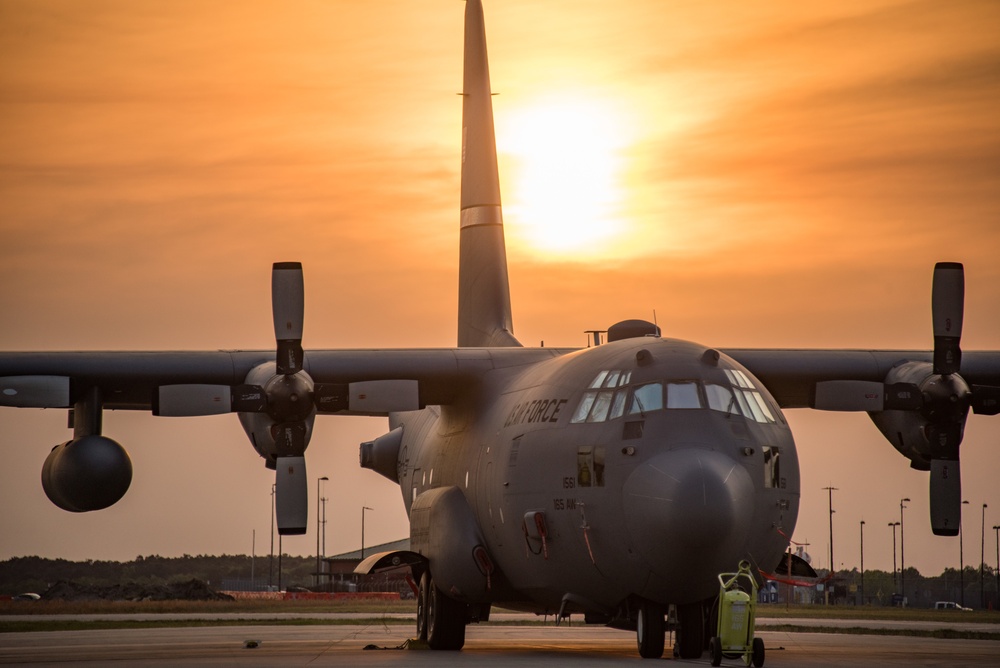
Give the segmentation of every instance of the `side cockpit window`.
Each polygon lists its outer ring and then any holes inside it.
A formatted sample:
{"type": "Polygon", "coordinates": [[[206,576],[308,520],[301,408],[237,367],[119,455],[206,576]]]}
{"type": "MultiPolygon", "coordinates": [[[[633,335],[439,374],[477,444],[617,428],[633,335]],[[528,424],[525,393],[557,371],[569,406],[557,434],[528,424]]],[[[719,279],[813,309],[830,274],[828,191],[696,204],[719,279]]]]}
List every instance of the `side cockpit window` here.
{"type": "Polygon", "coordinates": [[[773,423],[777,421],[773,412],[762,394],[743,371],[736,369],[724,369],[725,374],[732,384],[732,389],[741,413],[746,417],[761,423],[773,423]]]}
{"type": "Polygon", "coordinates": [[[779,448],[771,446],[763,446],[764,462],[764,486],[767,488],[784,488],[780,474],[780,469],[779,448]]]}
{"type": "Polygon", "coordinates": [[[631,371],[611,370],[602,370],[595,377],[589,385],[571,419],[571,423],[592,422],[601,422],[619,417],[623,414],[628,391],[628,386],[631,376],[631,371]]]}

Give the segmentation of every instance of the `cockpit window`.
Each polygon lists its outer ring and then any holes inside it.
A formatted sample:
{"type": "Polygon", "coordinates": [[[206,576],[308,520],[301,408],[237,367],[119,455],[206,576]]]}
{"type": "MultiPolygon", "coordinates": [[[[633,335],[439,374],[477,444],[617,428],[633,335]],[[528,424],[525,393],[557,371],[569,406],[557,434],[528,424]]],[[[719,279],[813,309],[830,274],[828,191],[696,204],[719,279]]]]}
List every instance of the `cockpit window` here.
{"type": "Polygon", "coordinates": [[[628,395],[628,390],[624,388],[619,390],[615,393],[614,397],[608,418],[611,419],[615,419],[620,417],[624,414],[625,402],[628,395]]]}
{"type": "Polygon", "coordinates": [[[596,393],[592,392],[585,392],[571,420],[572,423],[577,423],[585,421],[596,398],[596,393]]]}
{"type": "Polygon", "coordinates": [[[745,373],[737,369],[724,369],[726,376],[733,383],[735,395],[740,407],[741,411],[745,416],[762,423],[775,423],[776,419],[767,402],[745,373]]]}
{"type": "Polygon", "coordinates": [[[667,384],[667,403],[666,407],[669,409],[693,409],[702,408],[702,404],[698,389],[698,383],[695,381],[686,381],[682,382],[671,382],[667,384]]]}
{"type": "Polygon", "coordinates": [[[779,412],[743,370],[722,368],[729,383],[725,381],[707,382],[683,379],[651,382],[629,387],[632,371],[616,370],[602,370],[591,381],[571,419],[572,423],[597,423],[620,418],[626,415],[641,415],[665,409],[708,409],[730,415],[735,415],[766,424],[782,421],[779,412]]]}
{"type": "Polygon", "coordinates": [[[638,386],[634,388],[631,401],[628,412],[630,415],[641,414],[662,409],[663,407],[663,387],[662,383],[656,382],[638,386]]]}
{"type": "Polygon", "coordinates": [[[613,391],[609,390],[604,390],[597,394],[587,418],[587,422],[602,422],[606,420],[613,396],[613,391]]]}
{"type": "Polygon", "coordinates": [[[739,415],[741,414],[732,390],[727,386],[707,382],[704,386],[709,409],[716,411],[739,415]]]}
{"type": "Polygon", "coordinates": [[[608,370],[604,370],[598,373],[598,374],[591,383],[589,387],[592,388],[600,388],[610,372],[608,370]]]}

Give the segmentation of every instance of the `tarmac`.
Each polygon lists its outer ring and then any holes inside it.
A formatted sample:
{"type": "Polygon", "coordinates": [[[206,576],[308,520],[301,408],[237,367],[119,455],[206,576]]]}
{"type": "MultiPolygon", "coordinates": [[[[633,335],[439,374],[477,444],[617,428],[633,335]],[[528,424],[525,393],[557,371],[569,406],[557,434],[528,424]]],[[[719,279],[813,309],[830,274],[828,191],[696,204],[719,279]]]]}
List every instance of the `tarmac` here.
{"type": "MultiPolygon", "coordinates": [[[[0,633],[0,664],[38,666],[106,666],[112,663],[129,666],[156,667],[181,665],[276,666],[504,666],[561,668],[645,663],[638,655],[634,633],[579,624],[554,626],[473,625],[468,628],[465,649],[456,653],[402,648],[414,631],[410,624],[363,623],[348,625],[271,625],[263,619],[261,625],[0,633]]],[[[857,635],[770,631],[761,623],[758,634],[766,644],[766,666],[811,667],[878,666],[979,667],[1000,665],[1000,641],[954,640],[903,636],[857,635]]],[[[707,654],[699,660],[672,659],[671,638],[668,634],[668,647],[662,660],[677,665],[710,665],[707,654]]],[[[777,623],[816,624],[816,620],[773,620],[777,623]]],[[[742,660],[723,660],[723,666],[743,666],[742,660]]]]}

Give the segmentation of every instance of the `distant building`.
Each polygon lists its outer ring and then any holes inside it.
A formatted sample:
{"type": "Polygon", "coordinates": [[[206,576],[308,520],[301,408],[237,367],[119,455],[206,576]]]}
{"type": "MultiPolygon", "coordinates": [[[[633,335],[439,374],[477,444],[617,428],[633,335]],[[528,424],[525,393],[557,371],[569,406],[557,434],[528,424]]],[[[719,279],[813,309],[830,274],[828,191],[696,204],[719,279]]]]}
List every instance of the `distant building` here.
{"type": "MultiPolygon", "coordinates": [[[[324,576],[326,580],[319,588],[324,591],[343,592],[398,592],[402,598],[412,598],[414,594],[409,576],[410,572],[408,566],[390,571],[369,575],[358,575],[353,572],[361,561],[361,549],[324,558],[326,566],[324,576]]],[[[410,549],[410,539],[405,539],[383,544],[365,547],[364,552],[365,558],[383,552],[410,549]]]]}

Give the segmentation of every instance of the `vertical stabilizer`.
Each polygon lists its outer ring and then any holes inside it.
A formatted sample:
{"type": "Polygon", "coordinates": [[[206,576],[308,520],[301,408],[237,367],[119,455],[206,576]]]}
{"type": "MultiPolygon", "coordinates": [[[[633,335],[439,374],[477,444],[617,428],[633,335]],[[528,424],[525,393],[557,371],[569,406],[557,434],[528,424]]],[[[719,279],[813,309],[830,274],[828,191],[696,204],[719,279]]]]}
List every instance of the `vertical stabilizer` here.
{"type": "Polygon", "coordinates": [[[488,62],[482,6],[480,0],[467,0],[465,16],[461,212],[459,285],[458,347],[487,347],[520,346],[513,333],[496,152],[488,62]]]}

